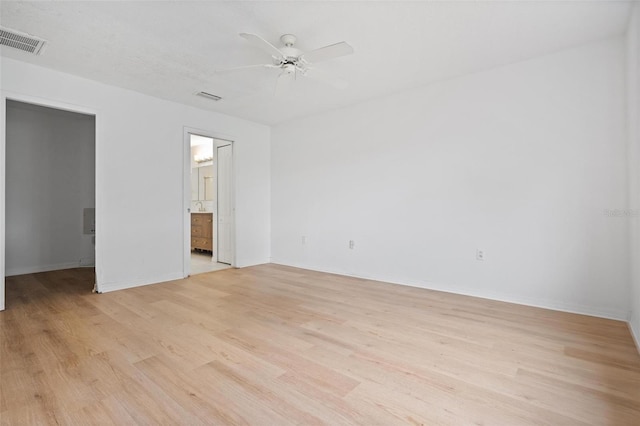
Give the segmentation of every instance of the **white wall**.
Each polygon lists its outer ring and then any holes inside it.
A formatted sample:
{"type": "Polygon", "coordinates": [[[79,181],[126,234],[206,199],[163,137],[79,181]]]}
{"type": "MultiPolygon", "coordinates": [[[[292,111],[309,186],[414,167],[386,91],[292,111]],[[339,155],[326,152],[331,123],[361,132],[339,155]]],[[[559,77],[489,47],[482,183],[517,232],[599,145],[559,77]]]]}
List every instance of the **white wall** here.
{"type": "Polygon", "coordinates": [[[627,48],[628,114],[629,168],[630,193],[629,198],[629,219],[631,223],[630,241],[631,245],[631,305],[632,313],[630,319],[630,325],[640,351],[640,207],[640,4],[635,4],[632,13],[627,35],[627,48]]]}
{"type": "Polygon", "coordinates": [[[495,69],[434,84],[423,88],[275,127],[272,131],[272,262],[596,315],[626,319],[629,311],[628,220],[606,216],[604,210],[624,209],[627,204],[624,73],[625,45],[620,37],[495,69]],[[484,250],[486,261],[476,261],[476,248],[484,250]],[[355,240],[355,250],[348,249],[348,240],[355,240]]]}
{"type": "MultiPolygon", "coordinates": [[[[65,107],[72,110],[96,112],[96,251],[97,279],[103,291],[179,278],[183,270],[183,201],[183,139],[185,126],[213,133],[234,141],[236,205],[236,267],[269,262],[270,216],[270,166],[268,160],[270,149],[270,130],[267,126],[151,97],[17,61],[3,58],[2,67],[2,103],[6,97],[30,102],[65,107]]],[[[4,115],[2,115],[0,151],[4,151],[4,115]]]]}
{"type": "Polygon", "coordinates": [[[91,235],[83,235],[83,209],[95,207],[95,121],[93,116],[79,114],[10,101],[6,106],[6,276],[83,266],[92,266],[94,262],[94,249],[91,235]]]}

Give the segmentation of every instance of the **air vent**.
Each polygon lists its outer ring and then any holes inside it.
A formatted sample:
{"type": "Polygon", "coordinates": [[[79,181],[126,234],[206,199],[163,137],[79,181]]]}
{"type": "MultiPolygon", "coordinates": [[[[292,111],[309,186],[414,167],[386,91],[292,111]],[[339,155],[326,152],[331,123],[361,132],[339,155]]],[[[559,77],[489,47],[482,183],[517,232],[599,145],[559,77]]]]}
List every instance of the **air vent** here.
{"type": "Polygon", "coordinates": [[[27,52],[36,55],[42,54],[46,43],[45,40],[39,39],[29,35],[5,28],[0,27],[0,45],[6,46],[27,52]]]}
{"type": "Polygon", "coordinates": [[[198,92],[197,95],[214,101],[218,101],[222,99],[221,97],[210,93],[204,92],[198,92]]]}

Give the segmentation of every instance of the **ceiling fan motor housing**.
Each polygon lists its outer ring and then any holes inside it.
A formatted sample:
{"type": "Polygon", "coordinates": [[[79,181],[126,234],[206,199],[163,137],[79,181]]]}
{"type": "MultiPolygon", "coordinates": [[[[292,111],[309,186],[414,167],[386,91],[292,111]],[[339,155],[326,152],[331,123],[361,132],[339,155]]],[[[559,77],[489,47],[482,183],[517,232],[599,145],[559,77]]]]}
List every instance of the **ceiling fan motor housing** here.
{"type": "Polygon", "coordinates": [[[285,34],[280,37],[281,42],[287,47],[292,47],[295,43],[297,41],[297,37],[295,35],[289,34],[285,34]]]}
{"type": "Polygon", "coordinates": [[[294,35],[290,34],[285,34],[280,37],[280,40],[284,46],[278,49],[285,55],[281,60],[281,64],[284,65],[290,64],[297,65],[303,52],[297,48],[293,47],[298,38],[294,35]]]}

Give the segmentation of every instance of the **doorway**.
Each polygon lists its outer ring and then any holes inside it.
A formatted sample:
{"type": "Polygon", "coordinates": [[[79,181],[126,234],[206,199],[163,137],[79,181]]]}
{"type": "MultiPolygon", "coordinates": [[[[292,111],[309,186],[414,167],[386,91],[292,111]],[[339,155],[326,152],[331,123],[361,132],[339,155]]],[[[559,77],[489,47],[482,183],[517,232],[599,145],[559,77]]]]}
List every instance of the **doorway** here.
{"type": "Polygon", "coordinates": [[[232,267],[233,263],[233,231],[232,142],[199,132],[188,131],[186,137],[188,144],[188,193],[190,197],[188,201],[187,214],[188,229],[185,233],[188,240],[184,243],[188,250],[188,257],[185,261],[185,276],[215,271],[232,267]]]}
{"type": "MultiPolygon", "coordinates": [[[[34,273],[84,267],[93,269],[95,265],[95,172],[96,120],[95,115],[76,112],[7,99],[5,106],[5,233],[4,237],[5,257],[5,276],[9,277],[34,273]]],[[[86,286],[88,293],[95,287],[95,276],[92,272],[86,286]]]]}

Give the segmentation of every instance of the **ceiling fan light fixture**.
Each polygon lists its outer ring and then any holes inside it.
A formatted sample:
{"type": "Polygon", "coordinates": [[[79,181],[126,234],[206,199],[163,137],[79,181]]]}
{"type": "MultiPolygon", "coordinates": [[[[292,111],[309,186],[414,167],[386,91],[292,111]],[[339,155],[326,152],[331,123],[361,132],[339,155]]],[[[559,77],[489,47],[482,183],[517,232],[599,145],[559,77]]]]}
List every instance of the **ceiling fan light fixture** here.
{"type": "Polygon", "coordinates": [[[282,68],[284,74],[290,75],[295,74],[296,70],[296,66],[293,64],[284,64],[282,68]]]}

